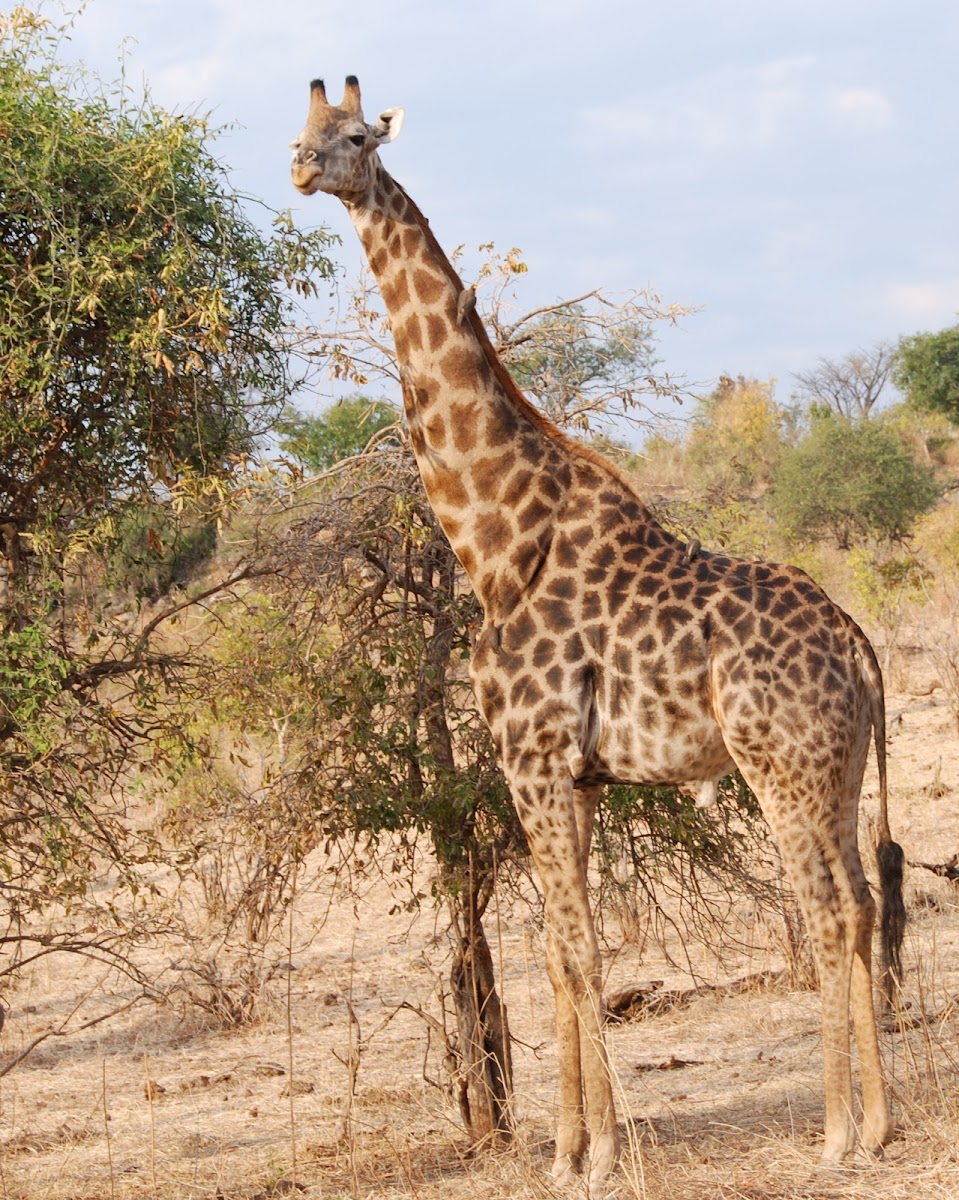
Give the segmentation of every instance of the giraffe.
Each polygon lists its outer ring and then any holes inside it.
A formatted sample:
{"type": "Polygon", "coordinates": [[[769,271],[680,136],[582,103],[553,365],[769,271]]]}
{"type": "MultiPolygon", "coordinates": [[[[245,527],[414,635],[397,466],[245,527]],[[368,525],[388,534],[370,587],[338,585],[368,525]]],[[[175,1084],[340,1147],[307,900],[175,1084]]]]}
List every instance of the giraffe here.
{"type": "Polygon", "coordinates": [[[322,80],[312,81],[306,126],[292,144],[292,183],[301,193],[337,195],[349,211],[390,317],[412,446],[430,502],[485,612],[469,668],[477,702],[493,736],[543,890],[547,928],[547,967],[555,995],[559,1066],[554,1178],[564,1182],[587,1167],[591,1200],[602,1198],[618,1157],[619,1136],[602,1021],[600,957],[587,888],[587,864],[598,795],[606,783],[684,783],[709,804],[719,779],[738,766],[772,828],[805,918],[820,976],[825,1097],[824,1161],[836,1164],[859,1147],[877,1154],[894,1133],[882,1072],[872,991],[871,940],[876,909],[856,841],[859,794],[870,742],[874,740],[880,778],[879,861],[887,961],[899,964],[902,852],[891,839],[887,815],[883,684],[876,656],[864,633],[805,573],[794,567],[738,560],[682,542],[658,524],[626,477],[600,455],[566,437],[524,397],[496,356],[473,302],[418,208],[382,166],[377,149],[399,135],[405,110],[388,108],[372,125],[363,118],[358,81],[350,75],[340,106],[329,103],[322,80]],[[861,1133],[856,1126],[850,1058],[850,1011],[859,1053],[862,1094],[861,1133]]]}

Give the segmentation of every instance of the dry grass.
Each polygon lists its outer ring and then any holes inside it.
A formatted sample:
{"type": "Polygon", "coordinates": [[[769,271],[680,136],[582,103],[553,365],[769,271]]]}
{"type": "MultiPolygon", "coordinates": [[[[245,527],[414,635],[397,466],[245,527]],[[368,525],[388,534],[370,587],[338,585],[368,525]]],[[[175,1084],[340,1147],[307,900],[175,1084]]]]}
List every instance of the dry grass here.
{"type": "MultiPolygon", "coordinates": [[[[556,1061],[541,928],[517,907],[500,913],[498,967],[515,1037],[517,1137],[508,1151],[471,1155],[443,1083],[442,1049],[409,1005],[434,1012],[436,983],[446,969],[434,912],[392,913],[384,883],[361,899],[303,894],[295,913],[294,972],[276,977],[256,1025],[226,1033],[166,1009],[141,1006],[76,1038],[49,1040],[0,1082],[0,1200],[250,1200],[287,1195],[470,1200],[558,1196],[549,1183],[556,1061]],[[305,934],[327,914],[314,939],[305,934]]],[[[822,1113],[817,996],[773,981],[729,992],[708,991],[609,1031],[627,1151],[615,1185],[618,1198],[658,1200],[955,1200],[959,1181],[959,889],[918,867],[910,872],[909,1006],[899,1026],[882,1037],[901,1133],[882,1160],[829,1171],[818,1166],[822,1113]]],[[[959,776],[959,753],[946,700],[892,698],[892,819],[910,860],[943,861],[959,848],[959,807],[953,783],[959,776]]],[[[9,1056],[79,1002],[78,1022],[118,999],[85,994],[94,980],[73,961],[43,960],[5,1000],[10,1011],[0,1047],[9,1056]]],[[[609,958],[610,990],[661,979],[664,990],[688,992],[695,982],[648,941],[625,940],[609,958]]],[[[781,952],[757,924],[751,945],[720,974],[704,955],[699,970],[719,983],[781,966],[781,952]]],[[[172,950],[156,946],[158,963],[172,950]]]]}

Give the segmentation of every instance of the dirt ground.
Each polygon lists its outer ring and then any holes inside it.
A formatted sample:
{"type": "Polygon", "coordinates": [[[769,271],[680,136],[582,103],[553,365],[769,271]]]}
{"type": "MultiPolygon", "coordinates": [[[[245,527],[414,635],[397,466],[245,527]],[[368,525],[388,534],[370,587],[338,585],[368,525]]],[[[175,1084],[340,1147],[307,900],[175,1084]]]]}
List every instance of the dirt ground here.
{"type": "MultiPolygon", "coordinates": [[[[293,959],[280,964],[259,1022],[237,1032],[221,1032],[147,1004],[74,1037],[48,1039],[0,1081],[0,1198],[41,1200],[147,1197],[241,1200],[286,1195],[472,1200],[583,1194],[580,1187],[558,1193],[548,1183],[556,1077],[551,997],[545,974],[543,929],[528,909],[505,904],[488,922],[514,1038],[518,1133],[511,1148],[472,1156],[443,1083],[442,1047],[422,1014],[436,1015],[436,988],[448,969],[443,920],[427,901],[416,914],[403,911],[401,894],[379,879],[359,897],[322,886],[305,890],[295,916],[293,959]]],[[[619,1197],[797,1200],[808,1197],[956,1198],[959,1183],[959,889],[917,865],[908,871],[908,1025],[886,1028],[882,1040],[901,1133],[882,1161],[829,1172],[817,1166],[822,1110],[818,996],[772,981],[729,994],[707,990],[684,1005],[609,1030],[627,1151],[614,1187],[619,1197]]],[[[959,743],[954,715],[943,694],[917,673],[888,698],[892,823],[911,863],[943,863],[959,850],[959,743]]],[[[97,965],[46,959],[5,1000],[8,1010],[0,1047],[7,1060],[75,1009],[74,1023],[97,1015],[97,965]]],[[[692,976],[669,962],[656,944],[618,937],[615,919],[605,920],[609,990],[655,979],[667,990],[691,988],[692,976]]],[[[782,965],[768,930],[757,924],[751,945],[720,967],[695,947],[688,948],[700,979],[721,983],[782,965]]],[[[862,811],[875,811],[875,774],[867,779],[862,811]]]]}

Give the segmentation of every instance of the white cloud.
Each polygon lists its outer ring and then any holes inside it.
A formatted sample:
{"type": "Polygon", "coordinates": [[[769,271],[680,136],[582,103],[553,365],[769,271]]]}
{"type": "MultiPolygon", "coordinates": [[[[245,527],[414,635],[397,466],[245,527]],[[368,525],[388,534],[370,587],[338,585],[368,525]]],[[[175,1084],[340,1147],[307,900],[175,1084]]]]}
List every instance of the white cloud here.
{"type": "Polygon", "coordinates": [[[864,86],[837,86],[826,78],[843,69],[829,60],[809,55],[771,59],[754,66],[717,68],[689,79],[683,89],[671,86],[642,94],[642,99],[625,96],[618,105],[589,106],[580,111],[580,123],[587,136],[671,146],[683,151],[722,154],[792,145],[810,136],[821,142],[831,132],[880,132],[893,124],[894,110],[879,88],[864,86]]]}
{"type": "Polygon", "coordinates": [[[853,126],[864,131],[879,131],[889,127],[893,118],[893,110],[891,105],[877,89],[864,87],[853,87],[837,92],[829,97],[829,105],[833,112],[853,126]]]}
{"type": "Polygon", "coordinates": [[[581,110],[580,121],[587,138],[597,137],[620,141],[656,143],[708,154],[726,154],[742,148],[763,148],[783,138],[791,126],[802,121],[811,101],[801,78],[813,60],[783,59],[746,70],[727,68],[709,72],[696,78],[682,92],[672,87],[644,95],[641,103],[627,97],[618,105],[591,106],[581,110]]]}
{"type": "Polygon", "coordinates": [[[927,282],[895,283],[884,289],[877,308],[891,315],[903,329],[937,328],[955,324],[959,310],[959,278],[927,282]]]}
{"type": "Polygon", "coordinates": [[[829,251],[830,233],[821,222],[807,218],[785,226],[764,223],[763,250],[759,261],[766,270],[773,273],[808,271],[813,263],[819,262],[829,251]]]}
{"type": "Polygon", "coordinates": [[[779,86],[811,71],[816,65],[816,57],[809,55],[779,58],[768,61],[758,68],[757,77],[761,83],[773,86],[779,86]]]}

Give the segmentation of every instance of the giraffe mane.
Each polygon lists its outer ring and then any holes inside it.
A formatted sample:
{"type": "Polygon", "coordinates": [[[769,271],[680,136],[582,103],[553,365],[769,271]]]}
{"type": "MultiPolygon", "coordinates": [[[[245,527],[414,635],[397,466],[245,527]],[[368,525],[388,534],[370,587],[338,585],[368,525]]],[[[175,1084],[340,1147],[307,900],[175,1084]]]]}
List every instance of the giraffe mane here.
{"type": "MultiPolygon", "coordinates": [[[[584,459],[612,476],[648,511],[634,484],[623,471],[602,454],[570,437],[561,430],[544,414],[532,404],[506,368],[492,343],[482,319],[474,309],[466,318],[497,381],[509,400],[529,423],[569,454],[584,459]]],[[[394,178],[393,182],[404,197],[417,224],[426,239],[432,253],[459,292],[464,291],[464,285],[458,273],[436,238],[428,221],[404,188],[394,178]]]]}

